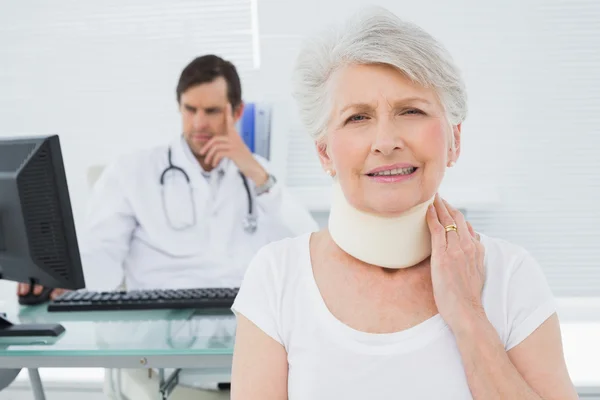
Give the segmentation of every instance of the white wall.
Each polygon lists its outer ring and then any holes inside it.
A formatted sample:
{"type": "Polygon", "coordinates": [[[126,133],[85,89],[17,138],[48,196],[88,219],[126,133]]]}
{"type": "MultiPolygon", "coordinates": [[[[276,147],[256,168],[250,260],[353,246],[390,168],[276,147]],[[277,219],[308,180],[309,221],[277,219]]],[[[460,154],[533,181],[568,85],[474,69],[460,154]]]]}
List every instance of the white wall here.
{"type": "MultiPolygon", "coordinates": [[[[107,162],[121,152],[165,142],[180,132],[173,91],[181,68],[196,55],[215,51],[237,64],[243,79],[246,100],[267,100],[276,103],[272,157],[283,182],[301,192],[327,185],[327,178],[319,168],[310,142],[299,125],[289,95],[289,75],[303,35],[356,9],[343,0],[270,0],[134,1],[82,2],[71,0],[16,2],[0,1],[0,135],[60,133],[76,218],[80,223],[87,198],[86,168],[91,164],[107,162]],[[252,17],[253,3],[258,5],[258,25],[252,17]]],[[[600,149],[600,23],[600,3],[596,0],[512,0],[496,1],[454,0],[448,1],[360,0],[353,5],[378,3],[416,22],[443,40],[464,72],[469,92],[470,114],[463,128],[463,154],[444,186],[455,189],[454,200],[461,202],[464,189],[480,195],[499,193],[501,203],[491,208],[477,207],[468,213],[475,227],[488,234],[497,235],[528,247],[541,263],[557,295],[600,295],[600,214],[596,205],[600,190],[597,155],[600,149]]]]}

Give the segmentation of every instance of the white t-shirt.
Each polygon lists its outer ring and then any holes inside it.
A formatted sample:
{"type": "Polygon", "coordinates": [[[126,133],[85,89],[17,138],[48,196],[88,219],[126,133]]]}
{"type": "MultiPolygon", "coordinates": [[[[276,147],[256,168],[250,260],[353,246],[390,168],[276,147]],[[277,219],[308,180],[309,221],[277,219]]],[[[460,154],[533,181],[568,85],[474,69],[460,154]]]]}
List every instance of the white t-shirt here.
{"type": "MultiPolygon", "coordinates": [[[[472,399],[454,336],[439,314],[409,329],[390,334],[373,334],[357,331],[344,324],[331,314],[321,296],[313,276],[309,248],[310,233],[298,237],[277,241],[262,248],[250,264],[232,310],[245,316],[286,349],[289,367],[288,380],[289,400],[370,399],[472,399]]],[[[481,235],[481,240],[485,248],[486,279],[482,296],[482,301],[488,318],[497,331],[507,351],[521,342],[555,312],[554,298],[540,267],[527,251],[506,241],[481,235]]]]}

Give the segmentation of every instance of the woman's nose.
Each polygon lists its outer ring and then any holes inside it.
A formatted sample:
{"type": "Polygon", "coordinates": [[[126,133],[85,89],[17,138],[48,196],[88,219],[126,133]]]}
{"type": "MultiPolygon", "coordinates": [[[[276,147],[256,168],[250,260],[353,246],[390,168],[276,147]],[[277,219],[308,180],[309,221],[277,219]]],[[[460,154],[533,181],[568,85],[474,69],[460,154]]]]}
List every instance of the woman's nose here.
{"type": "Polygon", "coordinates": [[[371,148],[371,151],[375,153],[379,153],[383,155],[390,155],[395,150],[400,150],[404,148],[405,144],[402,136],[401,129],[390,121],[380,121],[377,125],[376,130],[371,148]]]}

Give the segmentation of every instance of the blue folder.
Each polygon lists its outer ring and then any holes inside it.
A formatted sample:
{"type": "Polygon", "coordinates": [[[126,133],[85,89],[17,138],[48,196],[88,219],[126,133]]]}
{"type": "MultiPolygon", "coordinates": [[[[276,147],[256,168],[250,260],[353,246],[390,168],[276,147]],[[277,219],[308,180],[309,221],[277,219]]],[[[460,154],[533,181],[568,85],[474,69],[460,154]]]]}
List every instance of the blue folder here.
{"type": "Polygon", "coordinates": [[[244,112],[238,123],[238,130],[244,141],[252,152],[261,156],[268,160],[270,158],[271,116],[271,109],[270,105],[261,103],[245,103],[244,112]]]}

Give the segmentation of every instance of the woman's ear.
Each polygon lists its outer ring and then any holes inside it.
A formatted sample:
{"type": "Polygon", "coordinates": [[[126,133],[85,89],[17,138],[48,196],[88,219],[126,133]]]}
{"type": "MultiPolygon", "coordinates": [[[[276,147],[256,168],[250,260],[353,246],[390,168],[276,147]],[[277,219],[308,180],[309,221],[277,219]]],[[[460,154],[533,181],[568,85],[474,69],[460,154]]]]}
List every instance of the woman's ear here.
{"type": "Polygon", "coordinates": [[[328,153],[328,149],[326,141],[324,139],[315,141],[315,145],[319,159],[323,169],[331,176],[335,174],[332,161],[328,153]]]}
{"type": "Polygon", "coordinates": [[[456,124],[458,125],[452,126],[452,139],[450,148],[448,154],[448,166],[454,166],[458,159],[460,155],[461,147],[461,124],[456,124]]]}

